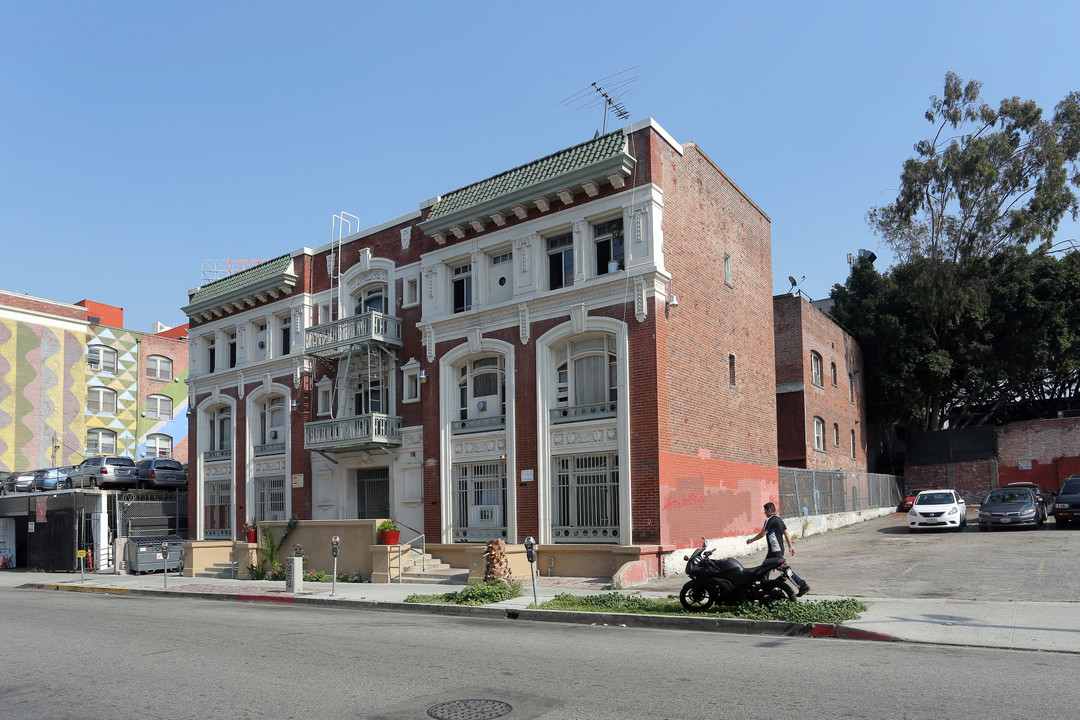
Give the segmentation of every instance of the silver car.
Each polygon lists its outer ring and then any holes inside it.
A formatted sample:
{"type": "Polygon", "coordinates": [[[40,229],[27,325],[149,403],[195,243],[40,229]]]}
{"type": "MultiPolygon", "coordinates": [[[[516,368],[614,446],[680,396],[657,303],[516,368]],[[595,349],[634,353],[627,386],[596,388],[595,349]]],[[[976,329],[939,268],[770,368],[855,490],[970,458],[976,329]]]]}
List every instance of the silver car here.
{"type": "Polygon", "coordinates": [[[991,491],[982,502],[979,511],[979,531],[985,531],[993,527],[1027,526],[1037,528],[1041,526],[1044,520],[1042,507],[1034,492],[1029,487],[1015,486],[1005,486],[991,491]]]}
{"type": "Polygon", "coordinates": [[[88,458],[77,466],[69,473],[69,477],[75,486],[82,487],[108,487],[112,486],[133,487],[137,484],[136,465],[132,458],[116,456],[99,456],[88,458]]]}

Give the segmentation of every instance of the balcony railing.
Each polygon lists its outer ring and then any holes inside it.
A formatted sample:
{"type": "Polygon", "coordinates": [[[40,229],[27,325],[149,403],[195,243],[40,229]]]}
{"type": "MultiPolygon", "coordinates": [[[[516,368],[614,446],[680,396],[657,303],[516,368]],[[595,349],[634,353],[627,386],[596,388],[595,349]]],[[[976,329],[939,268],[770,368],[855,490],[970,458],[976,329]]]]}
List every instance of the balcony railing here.
{"type": "Polygon", "coordinates": [[[401,319],[376,311],[370,311],[365,313],[331,322],[317,325],[306,330],[305,336],[306,346],[306,353],[316,355],[333,355],[352,344],[367,341],[373,341],[396,347],[401,347],[401,319]]]}
{"type": "Polygon", "coordinates": [[[284,442],[275,442],[277,443],[256,444],[254,447],[254,456],[266,456],[284,454],[286,445],[284,442]]]}
{"type": "Polygon", "coordinates": [[[204,462],[211,462],[231,459],[232,451],[231,449],[215,450],[205,451],[203,455],[204,462]]]}
{"type": "Polygon", "coordinates": [[[451,431],[453,435],[483,432],[491,430],[499,430],[505,428],[505,415],[454,421],[451,423],[451,431]]]}
{"type": "Polygon", "coordinates": [[[401,444],[401,417],[374,413],[362,415],[305,423],[305,450],[326,450],[345,451],[371,445],[390,445],[397,446],[401,444]]]}
{"type": "Polygon", "coordinates": [[[561,423],[613,417],[619,413],[616,401],[609,401],[601,403],[563,407],[551,409],[549,417],[552,423],[561,423]]]}

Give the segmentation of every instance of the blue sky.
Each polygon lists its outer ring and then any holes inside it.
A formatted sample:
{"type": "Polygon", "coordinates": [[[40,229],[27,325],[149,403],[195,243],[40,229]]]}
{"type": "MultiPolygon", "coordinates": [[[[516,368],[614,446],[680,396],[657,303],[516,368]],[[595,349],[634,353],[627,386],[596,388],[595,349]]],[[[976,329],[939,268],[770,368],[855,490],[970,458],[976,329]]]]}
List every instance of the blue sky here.
{"type": "MultiPolygon", "coordinates": [[[[525,3],[191,2],[0,2],[0,243],[5,262],[0,288],[68,302],[87,298],[123,307],[127,327],[146,331],[154,321],[182,324],[186,292],[199,284],[202,260],[269,257],[330,241],[333,214],[346,211],[369,227],[417,209],[419,202],[592,137],[604,120],[598,110],[575,110],[559,103],[595,80],[629,68],[636,79],[623,98],[631,120],[609,120],[609,129],[652,116],[679,142],[694,141],[757,202],[772,219],[774,289],[784,293],[793,274],[807,295],[818,300],[847,275],[846,253],[869,247],[883,269],[892,261],[863,220],[867,209],[894,199],[902,163],[932,128],[922,117],[948,70],[984,82],[983,98],[993,104],[1010,95],[1032,98],[1048,112],[1072,90],[1080,90],[1075,48],[1080,2],[841,2],[763,4],[718,2],[525,3]]],[[[1080,235],[1071,221],[1063,225],[1058,238],[1080,235]]]]}

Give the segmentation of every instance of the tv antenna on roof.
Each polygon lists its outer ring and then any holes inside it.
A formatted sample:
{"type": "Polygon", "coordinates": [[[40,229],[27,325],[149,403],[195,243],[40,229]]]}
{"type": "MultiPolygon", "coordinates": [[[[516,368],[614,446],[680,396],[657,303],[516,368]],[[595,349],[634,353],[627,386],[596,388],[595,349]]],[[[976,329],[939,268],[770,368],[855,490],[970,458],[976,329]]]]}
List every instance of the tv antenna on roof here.
{"type": "Polygon", "coordinates": [[[595,81],[558,104],[562,106],[572,106],[573,110],[590,109],[598,107],[603,107],[603,133],[606,133],[606,122],[609,111],[621,120],[629,120],[630,114],[621,99],[629,92],[628,86],[637,80],[637,76],[627,76],[638,67],[634,66],[595,81]]]}

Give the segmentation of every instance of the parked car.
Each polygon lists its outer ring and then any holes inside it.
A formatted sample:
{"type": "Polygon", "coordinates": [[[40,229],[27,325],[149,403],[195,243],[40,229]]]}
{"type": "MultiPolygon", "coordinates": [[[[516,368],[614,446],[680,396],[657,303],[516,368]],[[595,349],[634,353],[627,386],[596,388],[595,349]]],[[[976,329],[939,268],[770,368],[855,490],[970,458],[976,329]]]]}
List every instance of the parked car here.
{"type": "Polygon", "coordinates": [[[1054,500],[1054,495],[1036,483],[1030,482],[1012,482],[1003,487],[1024,487],[1032,490],[1040,504],[1044,520],[1053,514],[1054,500]]]}
{"type": "Polygon", "coordinates": [[[137,464],[137,487],[142,488],[175,489],[187,487],[187,472],[179,461],[161,458],[149,458],[141,461],[137,464]]]}
{"type": "Polygon", "coordinates": [[[63,489],[69,489],[74,486],[68,475],[73,469],[71,466],[38,470],[34,474],[32,486],[33,491],[45,491],[63,489]]]}
{"type": "Polygon", "coordinates": [[[1072,475],[1065,479],[1058,493],[1053,514],[1057,527],[1061,528],[1073,522],[1080,521],[1080,475],[1072,475]]]}
{"type": "Polygon", "coordinates": [[[924,490],[917,495],[908,516],[909,533],[921,529],[951,529],[959,531],[966,525],[966,502],[955,490],[924,490]]]}
{"type": "Polygon", "coordinates": [[[133,487],[137,484],[136,467],[135,463],[131,458],[114,456],[98,456],[88,458],[73,469],[69,476],[74,484],[79,486],[94,487],[122,486],[133,487]]]}
{"type": "Polygon", "coordinates": [[[978,520],[980,531],[985,531],[993,527],[1020,526],[1040,527],[1045,519],[1041,504],[1033,490],[1027,487],[1015,487],[1011,485],[993,490],[987,495],[980,506],[978,520]]]}
{"type": "Polygon", "coordinates": [[[33,485],[34,475],[34,471],[27,471],[23,472],[11,472],[4,481],[3,488],[6,493],[17,492],[27,492],[31,490],[33,485]]]}
{"type": "Polygon", "coordinates": [[[919,488],[907,491],[904,498],[901,502],[898,508],[898,511],[903,512],[911,511],[910,510],[917,495],[928,488],[919,488]]]}

